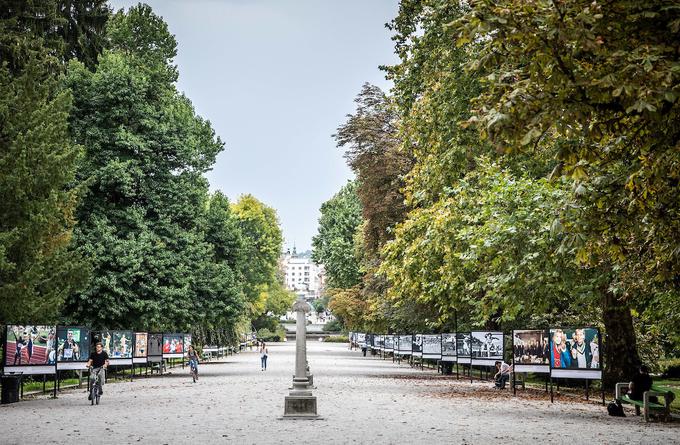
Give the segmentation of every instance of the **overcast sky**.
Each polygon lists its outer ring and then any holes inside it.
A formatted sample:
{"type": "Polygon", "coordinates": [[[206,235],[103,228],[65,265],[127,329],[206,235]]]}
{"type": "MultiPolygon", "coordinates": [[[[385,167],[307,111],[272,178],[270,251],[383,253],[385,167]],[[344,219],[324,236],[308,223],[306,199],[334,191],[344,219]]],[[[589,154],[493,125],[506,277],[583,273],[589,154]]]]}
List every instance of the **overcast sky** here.
{"type": "MultiPolygon", "coordinates": [[[[378,66],[396,62],[389,31],[383,26],[397,14],[398,0],[148,0],[148,4],[167,22],[178,43],[179,89],[189,97],[200,115],[208,119],[227,146],[208,176],[212,190],[221,190],[233,201],[248,192],[278,211],[287,247],[297,244],[298,251],[308,249],[317,230],[320,205],[331,197],[352,176],[331,136],[355,106],[353,100],[365,81],[387,90],[389,86],[378,66]]],[[[139,3],[131,0],[110,0],[115,10],[139,3]]]]}

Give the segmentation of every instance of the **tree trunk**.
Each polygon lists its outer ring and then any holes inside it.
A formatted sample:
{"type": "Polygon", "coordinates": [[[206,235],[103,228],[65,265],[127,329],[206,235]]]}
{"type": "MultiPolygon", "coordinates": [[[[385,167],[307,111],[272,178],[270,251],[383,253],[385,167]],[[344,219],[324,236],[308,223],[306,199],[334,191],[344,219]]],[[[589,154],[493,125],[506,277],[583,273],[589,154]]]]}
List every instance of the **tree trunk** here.
{"type": "Polygon", "coordinates": [[[640,365],[640,359],[638,354],[632,316],[628,304],[623,302],[606,289],[603,293],[603,316],[606,335],[603,340],[604,356],[604,383],[606,387],[611,388],[618,382],[626,382],[631,380],[640,365]]]}

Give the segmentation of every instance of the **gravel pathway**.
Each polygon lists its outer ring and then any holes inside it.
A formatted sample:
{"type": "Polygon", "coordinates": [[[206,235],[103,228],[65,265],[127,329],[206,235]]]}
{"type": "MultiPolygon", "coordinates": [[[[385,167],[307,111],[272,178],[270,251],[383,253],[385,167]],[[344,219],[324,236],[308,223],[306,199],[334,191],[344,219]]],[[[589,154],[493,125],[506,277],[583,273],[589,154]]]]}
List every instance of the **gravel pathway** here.
{"type": "Polygon", "coordinates": [[[199,444],[208,442],[250,444],[291,443],[328,444],[342,443],[371,444],[448,444],[533,443],[568,444],[621,443],[680,444],[680,422],[646,424],[639,417],[611,418],[601,405],[564,400],[551,404],[543,393],[525,393],[513,399],[511,393],[491,391],[489,383],[472,383],[438,376],[431,370],[422,371],[373,357],[366,357],[342,344],[308,343],[309,361],[318,388],[315,392],[322,420],[306,421],[281,420],[284,397],[291,382],[294,358],[294,342],[269,345],[269,371],[261,372],[257,352],[246,352],[228,357],[225,362],[200,365],[200,381],[193,385],[187,370],[175,369],[168,375],[106,385],[101,406],[90,406],[85,391],[65,391],[55,400],[40,398],[0,407],[0,444],[102,443],[199,444]]]}

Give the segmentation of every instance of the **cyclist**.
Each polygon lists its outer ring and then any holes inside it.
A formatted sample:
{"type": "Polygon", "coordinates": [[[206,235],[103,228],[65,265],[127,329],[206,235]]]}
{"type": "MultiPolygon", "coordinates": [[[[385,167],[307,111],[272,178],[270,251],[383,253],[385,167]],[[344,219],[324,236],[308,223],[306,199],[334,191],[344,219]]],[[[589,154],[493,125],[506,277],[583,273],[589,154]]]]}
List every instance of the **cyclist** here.
{"type": "Polygon", "coordinates": [[[199,358],[197,353],[193,346],[194,345],[189,345],[187,353],[187,356],[189,360],[189,363],[190,371],[194,369],[195,369],[196,379],[197,381],[198,377],[198,364],[199,358]]]}
{"type": "MultiPolygon", "coordinates": [[[[109,358],[107,352],[103,350],[103,346],[101,342],[97,342],[95,346],[95,351],[90,357],[86,366],[91,370],[90,375],[91,383],[94,384],[94,375],[101,373],[102,369],[107,369],[109,362],[109,358]]],[[[104,374],[100,376],[100,394],[103,394],[103,387],[105,380],[105,370],[104,374]]],[[[91,398],[91,392],[88,396],[88,400],[92,399],[91,398]]]]}

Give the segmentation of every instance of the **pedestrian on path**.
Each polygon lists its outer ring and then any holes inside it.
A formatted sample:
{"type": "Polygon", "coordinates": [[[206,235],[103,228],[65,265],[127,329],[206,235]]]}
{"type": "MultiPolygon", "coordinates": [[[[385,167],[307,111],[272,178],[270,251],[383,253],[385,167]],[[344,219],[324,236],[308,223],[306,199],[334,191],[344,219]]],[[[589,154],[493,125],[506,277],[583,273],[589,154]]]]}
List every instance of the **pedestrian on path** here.
{"type": "Polygon", "coordinates": [[[262,371],[266,371],[267,367],[267,365],[268,351],[264,342],[262,342],[260,350],[261,360],[261,365],[262,371]]]}

